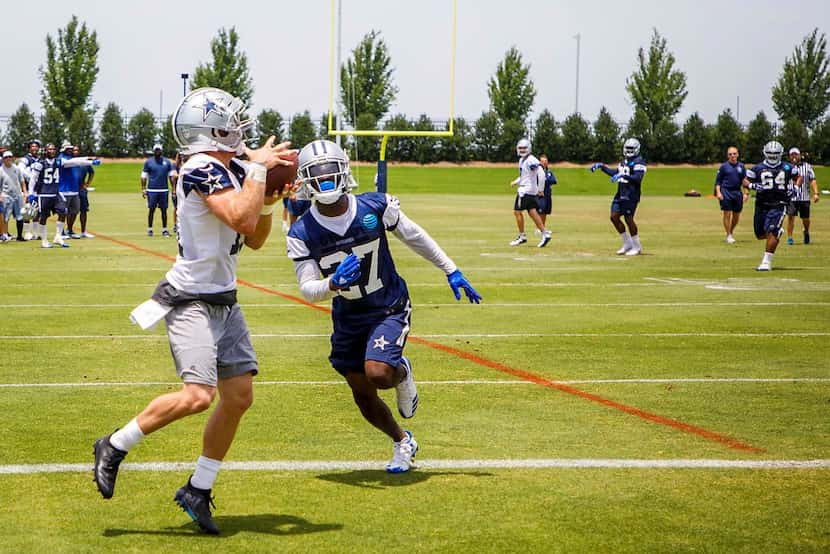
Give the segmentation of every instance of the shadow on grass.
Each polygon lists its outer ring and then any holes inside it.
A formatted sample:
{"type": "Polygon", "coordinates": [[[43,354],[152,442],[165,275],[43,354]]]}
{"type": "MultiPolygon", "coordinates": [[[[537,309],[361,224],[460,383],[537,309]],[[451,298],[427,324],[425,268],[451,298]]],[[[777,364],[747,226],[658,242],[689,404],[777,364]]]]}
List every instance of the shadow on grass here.
{"type": "MultiPolygon", "coordinates": [[[[316,524],[295,516],[280,514],[253,514],[255,515],[225,516],[218,516],[213,519],[222,532],[217,538],[231,537],[241,532],[259,533],[273,535],[301,535],[319,532],[342,530],[343,524],[316,524]]],[[[135,529],[106,529],[103,533],[103,537],[116,537],[128,535],[185,536],[195,536],[212,537],[201,532],[193,521],[177,527],[169,527],[157,530],[135,529]]]]}
{"type": "Polygon", "coordinates": [[[391,474],[382,470],[357,470],[344,473],[335,473],[316,475],[317,479],[363,488],[382,489],[389,487],[401,487],[421,483],[431,478],[445,475],[452,476],[490,477],[492,473],[480,472],[432,472],[410,471],[405,473],[391,474]]]}

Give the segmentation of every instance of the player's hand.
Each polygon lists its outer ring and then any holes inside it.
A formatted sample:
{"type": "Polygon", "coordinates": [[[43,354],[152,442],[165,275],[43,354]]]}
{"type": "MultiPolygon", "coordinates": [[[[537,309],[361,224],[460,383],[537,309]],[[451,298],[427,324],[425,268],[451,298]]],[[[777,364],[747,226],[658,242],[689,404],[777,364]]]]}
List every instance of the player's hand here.
{"type": "Polygon", "coordinates": [[[32,203],[36,202],[37,199],[37,195],[33,194],[30,194],[27,199],[27,200],[28,203],[32,203]]]}
{"type": "Polygon", "coordinates": [[[721,192],[719,192],[716,194],[716,198],[720,201],[724,200],[723,199],[723,196],[721,192]]]}
{"type": "Polygon", "coordinates": [[[457,270],[447,276],[448,282],[457,300],[461,300],[461,291],[462,289],[471,303],[479,304],[482,299],[481,295],[474,289],[464,276],[460,270],[457,270]]]}
{"type": "Polygon", "coordinates": [[[289,166],[293,164],[298,151],[290,148],[291,142],[287,141],[274,145],[275,140],[275,136],[270,136],[266,142],[262,147],[255,149],[251,149],[246,147],[245,152],[249,160],[252,162],[261,164],[269,169],[279,165],[289,166]]]}
{"type": "Polygon", "coordinates": [[[142,198],[146,199],[147,197],[147,191],[145,190],[141,190],[142,198]]]}
{"type": "Polygon", "coordinates": [[[813,203],[818,203],[819,201],[819,195],[817,194],[813,194],[813,203]]]}
{"type": "Polygon", "coordinates": [[[610,179],[612,183],[615,183],[623,178],[623,182],[625,182],[623,173],[617,173],[610,178],[612,179],[610,179]]]}
{"type": "Polygon", "coordinates": [[[360,262],[354,254],[350,254],[339,264],[331,278],[331,282],[339,289],[346,288],[358,280],[361,274],[360,267],[360,262]]]}
{"type": "Polygon", "coordinates": [[[93,158],[91,162],[93,166],[97,166],[101,165],[102,161],[101,160],[97,158],[93,158]]]}
{"type": "Polygon", "coordinates": [[[591,165],[590,170],[592,173],[601,168],[604,165],[601,163],[595,163],[591,165]]]}

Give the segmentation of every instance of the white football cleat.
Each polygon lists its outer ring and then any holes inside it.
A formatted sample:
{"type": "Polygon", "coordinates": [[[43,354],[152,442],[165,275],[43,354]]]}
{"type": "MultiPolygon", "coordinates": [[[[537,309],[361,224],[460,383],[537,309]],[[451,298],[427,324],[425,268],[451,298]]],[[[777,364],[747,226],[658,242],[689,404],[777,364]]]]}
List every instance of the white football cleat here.
{"type": "Polygon", "coordinates": [[[24,236],[24,240],[29,241],[33,239],[34,237],[34,236],[31,232],[27,232],[22,236],[24,236]]]}
{"type": "Polygon", "coordinates": [[[52,248],[53,246],[49,241],[43,240],[41,244],[41,247],[44,248],[52,248]]]}
{"type": "Polygon", "coordinates": [[[737,242],[732,235],[727,235],[725,242],[729,244],[733,244],[737,242]]]}
{"type": "Polygon", "coordinates": [[[409,471],[414,465],[414,459],[418,449],[418,445],[410,431],[405,431],[406,437],[399,442],[393,442],[393,458],[386,466],[387,473],[403,473],[409,471]]]}
{"type": "Polygon", "coordinates": [[[618,255],[623,255],[633,248],[633,246],[625,245],[624,244],[621,248],[616,251],[617,256],[618,255]]]}
{"type": "Polygon", "coordinates": [[[396,396],[398,411],[402,417],[408,419],[414,416],[417,409],[419,400],[410,362],[407,358],[402,356],[401,359],[401,365],[407,373],[396,387],[396,396]]]}
{"type": "Polygon", "coordinates": [[[525,234],[524,233],[520,233],[517,237],[517,238],[510,242],[509,245],[512,246],[517,246],[527,242],[527,239],[525,234]]]}
{"type": "Polygon", "coordinates": [[[84,238],[90,239],[95,238],[95,235],[91,233],[87,232],[84,232],[80,235],[84,238]]]}
{"type": "Polygon", "coordinates": [[[756,269],[756,271],[770,271],[772,270],[771,263],[766,261],[762,261],[762,262],[756,269]]]}
{"type": "Polygon", "coordinates": [[[551,231],[547,230],[545,230],[540,241],[537,245],[537,247],[542,248],[544,247],[550,242],[552,235],[551,231]]]}
{"type": "Polygon", "coordinates": [[[626,257],[627,256],[633,256],[640,255],[641,253],[641,249],[634,247],[625,252],[626,257]]]}

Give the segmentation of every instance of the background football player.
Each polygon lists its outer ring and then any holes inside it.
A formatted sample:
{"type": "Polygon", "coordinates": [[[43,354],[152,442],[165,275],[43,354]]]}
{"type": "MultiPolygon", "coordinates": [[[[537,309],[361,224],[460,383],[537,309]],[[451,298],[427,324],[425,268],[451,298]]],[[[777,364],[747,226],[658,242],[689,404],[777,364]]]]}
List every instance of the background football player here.
{"type": "Polygon", "coordinates": [[[411,305],[406,283],[396,270],[389,248],[387,233],[392,233],[414,251],[444,272],[457,300],[463,290],[470,302],[480,303],[481,298],[452,261],[429,235],[402,212],[397,198],[383,193],[349,194],[354,185],[347,156],[337,144],[325,140],[317,140],[305,146],[298,156],[298,176],[301,181],[300,192],[314,201],[309,211],[292,226],[287,237],[288,255],[294,262],[297,279],[303,296],[312,303],[333,298],[331,349],[329,359],[334,369],[345,378],[351,389],[354,401],[367,421],[393,440],[393,459],[385,466],[389,473],[407,472],[412,466],[418,445],[411,433],[402,429],[377,391],[395,387],[398,412],[404,418],[412,418],[418,406],[418,396],[410,363],[403,353],[410,327],[411,305]]]}
{"type": "Polygon", "coordinates": [[[757,267],[757,271],[771,271],[772,261],[783,231],[782,227],[787,205],[790,199],[790,192],[791,181],[797,187],[801,187],[802,179],[795,167],[787,162],[782,162],[783,148],[779,142],[770,141],[763,147],[764,161],[747,171],[744,186],[748,189],[756,191],[754,222],[754,230],[756,238],[765,241],[765,251],[761,264],[757,267]]]}
{"type": "Polygon", "coordinates": [[[640,142],[635,138],[629,138],[624,142],[623,149],[624,157],[615,170],[602,163],[594,163],[590,169],[592,173],[599,169],[611,177],[611,183],[617,183],[617,191],[612,201],[610,219],[615,229],[621,236],[623,243],[617,254],[630,256],[639,255],[642,251],[637,225],[634,218],[641,197],[641,184],[647,170],[644,160],[639,156],[640,150],[640,142]]]}
{"type": "MultiPolygon", "coordinates": [[[[41,142],[36,139],[31,139],[27,146],[28,150],[26,154],[18,160],[18,166],[28,184],[31,179],[31,170],[34,163],[40,161],[40,156],[41,142]]],[[[23,235],[25,240],[40,239],[37,235],[40,227],[34,218],[24,222],[24,229],[23,235]]],[[[27,185],[27,190],[26,197],[29,198],[31,193],[27,185]]]]}
{"type": "Polygon", "coordinates": [[[544,192],[545,180],[545,173],[538,159],[531,154],[531,145],[529,139],[523,138],[517,142],[516,151],[519,158],[518,164],[519,176],[511,182],[511,186],[518,186],[517,193],[514,203],[514,214],[518,230],[518,237],[510,242],[510,246],[517,246],[527,242],[524,223],[524,211],[526,211],[536,226],[542,237],[537,246],[544,247],[551,241],[551,232],[545,229],[544,223],[539,213],[539,201],[544,192]]]}

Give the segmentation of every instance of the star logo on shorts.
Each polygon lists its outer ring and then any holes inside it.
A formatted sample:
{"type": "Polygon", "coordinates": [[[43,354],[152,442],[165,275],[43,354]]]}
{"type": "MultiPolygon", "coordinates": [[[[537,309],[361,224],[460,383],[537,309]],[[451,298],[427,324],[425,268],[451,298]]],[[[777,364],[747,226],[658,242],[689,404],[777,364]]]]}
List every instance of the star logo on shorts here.
{"type": "Polygon", "coordinates": [[[374,340],[374,344],[373,349],[379,349],[382,351],[384,351],[386,345],[390,344],[385,338],[383,334],[379,338],[375,339],[374,340]]]}

